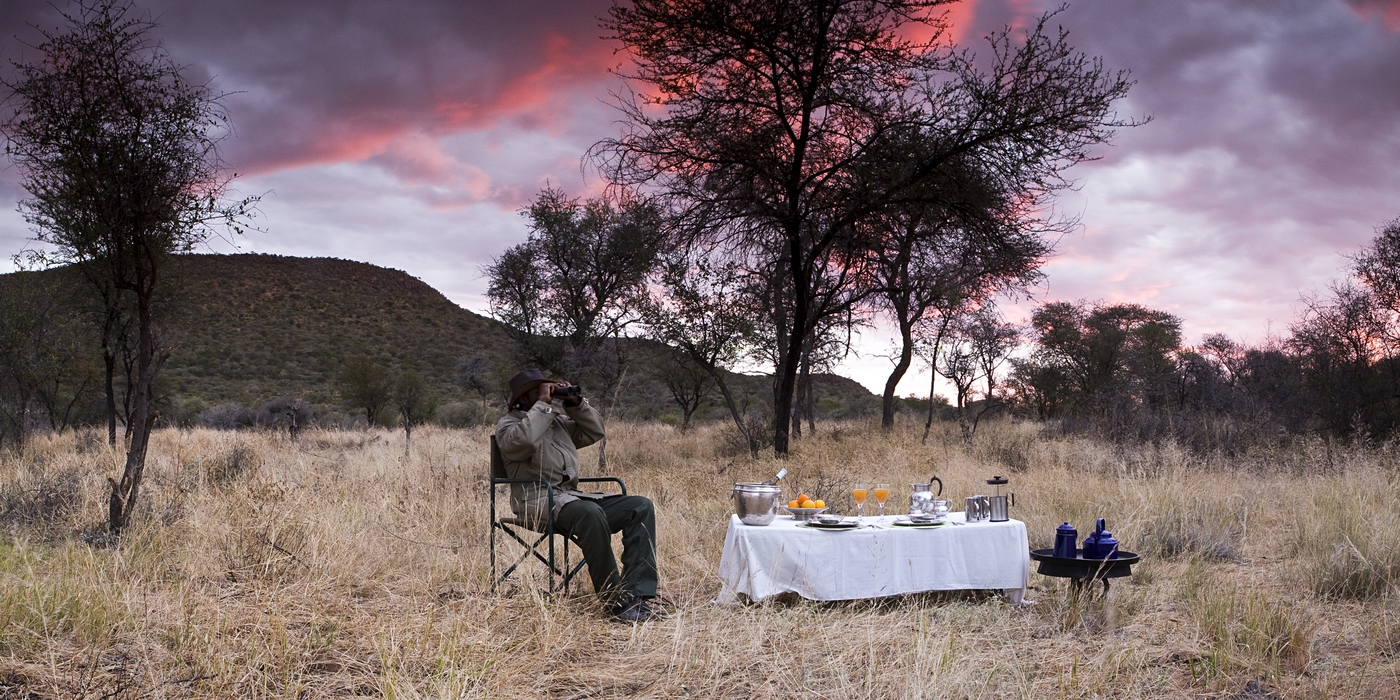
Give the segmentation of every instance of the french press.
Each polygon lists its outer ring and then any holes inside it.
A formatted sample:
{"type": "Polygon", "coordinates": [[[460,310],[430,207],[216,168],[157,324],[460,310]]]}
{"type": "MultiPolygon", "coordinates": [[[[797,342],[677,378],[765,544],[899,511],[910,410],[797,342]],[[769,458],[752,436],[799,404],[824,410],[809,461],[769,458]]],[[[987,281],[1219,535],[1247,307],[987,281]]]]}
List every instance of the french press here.
{"type": "Polygon", "coordinates": [[[997,475],[985,482],[995,488],[995,494],[989,498],[990,522],[1005,522],[1009,520],[1008,512],[1009,506],[1014,506],[1014,492],[1004,496],[1001,492],[1001,487],[1009,483],[1007,478],[997,475]]]}

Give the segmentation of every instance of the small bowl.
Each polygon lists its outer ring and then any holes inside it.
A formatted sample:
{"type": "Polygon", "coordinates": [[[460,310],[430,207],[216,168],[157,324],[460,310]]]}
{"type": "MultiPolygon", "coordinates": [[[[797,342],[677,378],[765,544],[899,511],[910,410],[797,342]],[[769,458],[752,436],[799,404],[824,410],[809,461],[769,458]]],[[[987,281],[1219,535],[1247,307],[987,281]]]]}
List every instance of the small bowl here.
{"type": "Polygon", "coordinates": [[[833,525],[841,523],[845,517],[838,514],[818,514],[811,516],[811,519],[816,521],[825,525],[833,525]]]}
{"type": "Polygon", "coordinates": [[[794,520],[801,521],[806,521],[817,515],[826,511],[827,507],[817,508],[793,508],[784,506],[783,508],[792,515],[794,520]]]}
{"type": "Polygon", "coordinates": [[[909,514],[907,517],[910,522],[924,524],[938,522],[940,519],[933,514],[923,513],[921,514],[909,514]]]}

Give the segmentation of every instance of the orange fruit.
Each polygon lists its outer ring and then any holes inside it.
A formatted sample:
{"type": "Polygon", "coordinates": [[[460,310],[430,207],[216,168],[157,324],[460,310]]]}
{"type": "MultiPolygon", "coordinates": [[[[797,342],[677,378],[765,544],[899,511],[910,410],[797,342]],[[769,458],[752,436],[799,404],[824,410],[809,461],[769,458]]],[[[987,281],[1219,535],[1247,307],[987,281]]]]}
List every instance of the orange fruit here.
{"type": "Polygon", "coordinates": [[[821,499],[814,500],[814,507],[819,508],[825,508],[826,506],[825,502],[821,499]]]}
{"type": "Polygon", "coordinates": [[[814,501],[810,500],[806,500],[801,503],[801,508],[813,508],[817,507],[814,501]]]}
{"type": "Polygon", "coordinates": [[[788,508],[800,508],[800,500],[793,500],[788,502],[788,508]]]}
{"type": "Polygon", "coordinates": [[[797,496],[796,500],[800,503],[811,500],[809,496],[804,493],[802,493],[797,496]]]}

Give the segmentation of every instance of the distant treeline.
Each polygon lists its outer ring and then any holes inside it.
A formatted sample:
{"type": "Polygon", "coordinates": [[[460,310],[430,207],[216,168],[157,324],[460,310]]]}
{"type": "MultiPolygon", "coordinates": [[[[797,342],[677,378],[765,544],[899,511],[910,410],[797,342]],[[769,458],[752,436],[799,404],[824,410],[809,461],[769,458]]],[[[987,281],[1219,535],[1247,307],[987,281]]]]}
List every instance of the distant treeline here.
{"type": "Polygon", "coordinates": [[[1030,326],[1031,343],[1029,356],[1011,360],[1009,376],[994,399],[1023,416],[1056,421],[1061,430],[1099,432],[1112,437],[1149,440],[1172,437],[1199,449],[1241,450],[1256,441],[1306,433],[1321,433],[1341,438],[1384,439],[1394,436],[1400,424],[1400,219],[1384,226],[1370,245],[1351,258],[1348,277],[1331,282],[1326,291],[1304,297],[1304,311],[1288,327],[1288,334],[1249,346],[1221,334],[1208,335],[1193,347],[1183,344],[1179,317],[1133,304],[1050,303],[1034,311],[1030,326]]]}

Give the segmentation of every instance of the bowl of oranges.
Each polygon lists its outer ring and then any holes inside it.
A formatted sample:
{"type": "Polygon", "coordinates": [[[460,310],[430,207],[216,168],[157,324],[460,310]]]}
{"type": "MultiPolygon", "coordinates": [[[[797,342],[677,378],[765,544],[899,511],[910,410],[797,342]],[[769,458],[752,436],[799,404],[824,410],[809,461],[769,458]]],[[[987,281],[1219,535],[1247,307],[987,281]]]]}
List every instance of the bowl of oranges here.
{"type": "Polygon", "coordinates": [[[793,519],[799,521],[806,521],[828,509],[823,499],[816,499],[802,493],[787,503],[785,510],[792,515],[793,519]]]}

